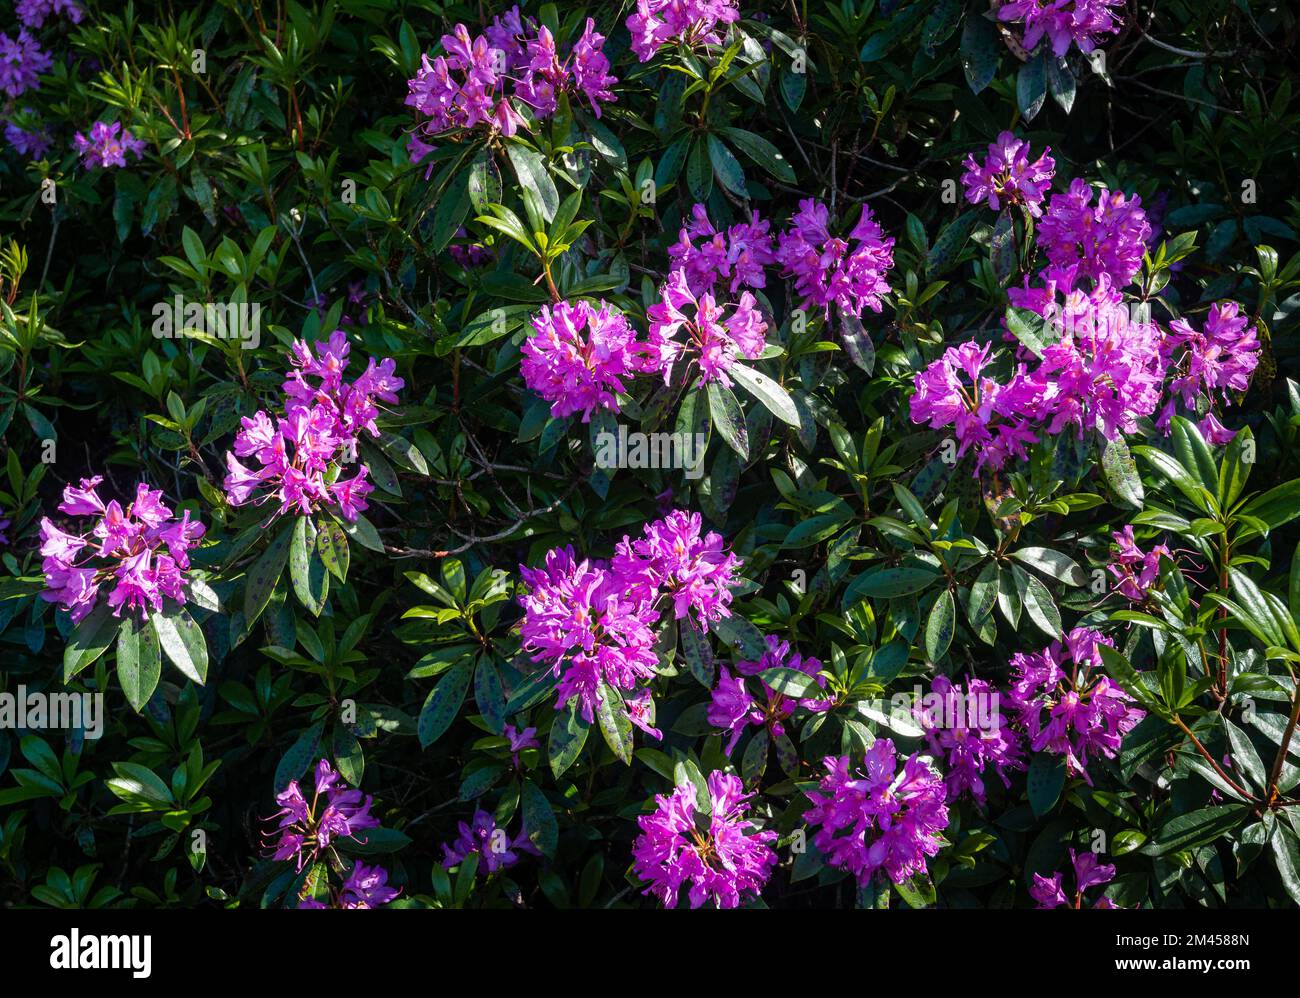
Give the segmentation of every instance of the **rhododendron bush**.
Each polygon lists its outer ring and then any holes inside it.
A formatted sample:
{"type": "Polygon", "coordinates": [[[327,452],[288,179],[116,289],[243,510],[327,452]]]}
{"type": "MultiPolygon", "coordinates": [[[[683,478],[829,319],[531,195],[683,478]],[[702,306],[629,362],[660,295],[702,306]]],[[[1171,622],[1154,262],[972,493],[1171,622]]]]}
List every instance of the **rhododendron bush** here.
{"type": "Polygon", "coordinates": [[[813,4],[704,0],[478,5],[332,0],[194,4],[0,0],[11,12],[0,35],[0,892],[6,906],[331,908],[588,907],[1295,908],[1300,902],[1300,373],[1300,203],[1294,198],[1300,118],[1285,57],[1300,24],[1287,4],[882,0],[813,4]]]}

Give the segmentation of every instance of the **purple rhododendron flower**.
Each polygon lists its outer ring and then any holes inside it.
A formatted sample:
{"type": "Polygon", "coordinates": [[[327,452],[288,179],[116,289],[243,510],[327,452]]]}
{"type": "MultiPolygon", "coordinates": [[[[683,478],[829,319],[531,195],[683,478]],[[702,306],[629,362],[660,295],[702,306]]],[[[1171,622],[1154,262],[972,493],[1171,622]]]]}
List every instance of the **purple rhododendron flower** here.
{"type": "Polygon", "coordinates": [[[492,813],[477,808],[471,822],[458,821],[458,837],[451,843],[442,845],[444,853],[443,866],[449,869],[464,861],[470,855],[477,854],[479,858],[479,869],[489,874],[512,867],[520,860],[520,853],[541,854],[522,827],[514,838],[510,838],[504,828],[498,827],[492,813]]]}
{"type": "Polygon", "coordinates": [[[1077,290],[1067,296],[1060,328],[1061,340],[1044,348],[1042,362],[1029,378],[1036,397],[1035,419],[1046,422],[1046,431],[1054,436],[1073,423],[1081,436],[1095,427],[1108,439],[1135,432],[1139,418],[1153,414],[1159,406],[1166,365],[1163,334],[1155,323],[1126,307],[1119,292],[1112,289],[1108,276],[1102,274],[1096,287],[1089,295],[1077,290]]]}
{"type": "Polygon", "coordinates": [[[1002,724],[998,704],[998,693],[988,682],[971,678],[964,688],[942,674],[932,679],[931,690],[914,708],[914,714],[924,730],[931,754],[945,761],[946,800],[951,803],[967,792],[982,807],[986,805],[986,791],[983,775],[987,767],[991,767],[1007,788],[1011,786],[1007,770],[1026,770],[1021,746],[1015,732],[1007,725],[1002,724]]]}
{"type": "Polygon", "coordinates": [[[350,348],[345,331],[336,330],[324,345],[295,341],[290,355],[293,368],[284,383],[284,416],[275,420],[263,410],[242,419],[232,452],[227,452],[227,474],[224,485],[228,500],[233,506],[279,499],[281,514],[294,510],[306,515],[321,507],[331,507],[351,523],[368,507],[365,498],[373,489],[367,480],[368,468],[362,463],[353,477],[328,480],[329,473],[355,461],[357,443],[362,433],[378,438],[379,402],[396,403],[405,381],[395,375],[395,360],[370,358],[367,368],[352,383],[344,380],[350,348]],[[261,466],[253,470],[237,459],[251,457],[261,466]]]}
{"type": "Polygon", "coordinates": [[[73,24],[80,24],[84,11],[72,0],[18,0],[15,6],[15,12],[19,20],[24,26],[35,29],[41,28],[48,16],[64,14],[73,24]]]}
{"type": "Polygon", "coordinates": [[[757,211],[753,211],[749,221],[732,225],[724,233],[717,230],[709,220],[705,205],[696,203],[693,208],[691,220],[682,227],[678,242],[669,247],[668,256],[673,269],[684,271],[689,291],[697,295],[713,291],[719,283],[725,283],[730,294],[734,294],[744,288],[763,289],[766,284],[765,267],[775,263],[774,246],[767,221],[760,219],[757,211]]]}
{"type": "Polygon", "coordinates": [[[1032,165],[1029,160],[1029,144],[1016,138],[1012,132],[1004,130],[988,148],[988,153],[982,164],[976,162],[973,155],[968,155],[964,163],[967,172],[961,177],[967,201],[975,206],[985,201],[992,210],[999,211],[1004,205],[1021,204],[1035,217],[1042,215],[1039,206],[1050,186],[1055,173],[1049,146],[1032,165]]]}
{"type": "Polygon", "coordinates": [[[322,758],[317,764],[314,774],[313,794],[309,804],[297,780],[293,780],[275,798],[281,809],[268,820],[279,819],[276,828],[278,838],[271,853],[274,860],[294,859],[298,870],[332,847],[337,839],[358,838],[357,833],[380,826],[380,822],[371,814],[372,797],[347,786],[326,759],[322,758]]]}
{"type": "Polygon", "coordinates": [[[661,290],[661,300],[648,308],[649,339],[641,345],[640,370],[646,373],[662,373],[665,384],[670,382],[674,365],[685,356],[699,367],[699,385],[715,381],[728,388],[732,384],[727,373],[739,357],[756,360],[764,350],[767,325],[756,307],[756,301],[750,292],[744,291],[728,315],[726,305],[719,305],[712,292],[692,293],[684,269],[672,270],[661,290]],[[676,337],[679,332],[684,333],[685,343],[676,337]]]}
{"type": "Polygon", "coordinates": [[[671,794],[655,796],[656,811],[637,819],[642,831],[633,845],[634,872],[649,885],[645,892],[659,898],[666,908],[676,908],[680,890],[688,884],[687,897],[693,910],[711,901],[720,909],[738,908],[742,897],[760,893],[778,860],[770,845],[777,839],[776,831],[759,831],[744,812],[753,795],[744,793],[743,782],[736,776],[713,770],[706,779],[710,806],[707,815],[699,810],[696,787],[688,782],[676,787],[671,794]]]}
{"type": "Polygon", "coordinates": [[[1111,574],[1117,579],[1116,591],[1132,602],[1144,602],[1148,592],[1159,576],[1161,556],[1172,559],[1172,552],[1163,544],[1156,545],[1145,553],[1135,544],[1133,527],[1127,524],[1122,531],[1112,533],[1112,537],[1119,549],[1115,559],[1108,567],[1111,574]]]}
{"type": "Polygon", "coordinates": [[[0,507],[0,544],[9,545],[9,539],[5,531],[10,527],[12,520],[4,515],[3,509],[0,507]]]}
{"type": "Polygon", "coordinates": [[[123,167],[127,165],[126,155],[129,151],[139,160],[143,154],[146,143],[136,138],[118,122],[94,122],[89,139],[79,132],[74,135],[74,147],[83,158],[84,165],[89,169],[98,168],[123,167]]]}
{"type": "Polygon", "coordinates": [[[1210,445],[1218,446],[1230,443],[1235,437],[1237,432],[1226,427],[1221,423],[1214,413],[1210,411],[1197,425],[1198,431],[1210,445]]]}
{"type": "MultiPolygon", "coordinates": [[[[19,155],[35,160],[43,157],[50,147],[51,143],[50,135],[43,127],[28,129],[13,121],[7,121],[4,128],[5,140],[19,155]]],[[[33,114],[30,109],[24,109],[24,115],[29,117],[33,114]]]]}
{"type": "Polygon", "coordinates": [[[602,301],[598,307],[584,300],[575,303],[561,302],[551,307],[544,306],[532,322],[534,332],[522,346],[521,373],[527,386],[551,404],[551,415],[559,419],[581,411],[583,423],[588,422],[594,409],[606,409],[618,414],[620,410],[616,395],[626,391],[626,381],[637,371],[638,359],[634,346],[635,332],[624,317],[602,301]]]}
{"type": "Polygon", "coordinates": [[[938,429],[953,426],[959,456],[974,447],[977,455],[976,474],[986,463],[997,469],[1011,456],[1027,457],[1026,445],[1039,439],[1026,422],[1038,402],[1038,389],[1027,380],[1023,368],[1005,385],[983,375],[990,359],[990,347],[978,345],[972,341],[946,350],[942,357],[914,376],[915,391],[909,402],[911,420],[938,429]]]}
{"type": "Polygon", "coordinates": [[[389,886],[387,882],[388,872],[379,866],[369,866],[357,860],[342,887],[340,893],[340,907],[347,909],[373,909],[389,903],[400,894],[400,890],[389,886]]]}
{"type": "Polygon", "coordinates": [[[1082,626],[1069,632],[1064,642],[1055,642],[1037,654],[1016,653],[1011,660],[1013,678],[1006,701],[1017,722],[1029,738],[1031,751],[1064,755],[1068,775],[1080,775],[1092,786],[1087,767],[1090,753],[1113,759],[1120,748],[1124,736],[1140,722],[1146,713],[1133,705],[1133,698],[1104,675],[1093,674],[1103,665],[1098,645],[1113,647],[1113,641],[1094,630],[1082,626]]]}
{"type": "Polygon", "coordinates": [[[559,94],[568,91],[583,95],[599,118],[602,104],[615,101],[611,88],[618,80],[609,74],[609,63],[603,52],[604,39],[590,18],[565,59],[561,58],[549,28],[521,15],[517,6],[493,22],[483,35],[472,37],[464,24],[456,24],[451,33],[440,39],[444,54],[431,59],[425,54],[415,77],[408,81],[407,103],[427,118],[420,128],[427,135],[484,125],[509,137],[526,121],[512,101],[528,104],[537,119],[549,117],[557,110],[559,94]]]}
{"type": "Polygon", "coordinates": [[[163,493],[139,483],[134,500],[124,510],[115,499],[105,504],[96,492],[103,479],[99,476],[81,480],[80,486],[67,486],[58,509],[69,516],[95,517],[96,523],[84,534],[64,533],[46,516],[40,524],[42,567],[47,587],[40,597],[68,609],[74,622],[79,622],[95,608],[101,588],[108,587],[107,603],[119,618],[123,609],[138,611],[142,620],[163,609],[164,598],[184,603],[189,560],[188,550],[198,545],[206,529],[185,510],[179,520],[162,501],[163,493]]]}
{"type": "Polygon", "coordinates": [[[742,560],[727,549],[721,535],[714,530],[702,535],[703,520],[699,513],[676,510],[662,518],[644,525],[641,538],[634,540],[626,536],[616,547],[612,568],[631,598],[652,606],[662,593],[671,599],[676,619],[688,619],[700,630],[707,631],[709,623],[730,615],[731,589],[737,582],[736,574],[742,560]]]}
{"type": "Polygon", "coordinates": [[[29,34],[26,28],[21,28],[16,38],[0,32],[0,89],[11,98],[16,98],[28,90],[39,88],[39,75],[47,71],[52,65],[52,58],[41,49],[38,41],[29,34]]]}
{"type": "Polygon", "coordinates": [[[545,663],[559,679],[556,709],[560,709],[576,698],[584,718],[590,723],[604,699],[606,687],[627,692],[654,676],[657,657],[653,649],[658,613],[651,600],[628,588],[621,574],[600,561],[576,560],[571,547],[548,551],[543,568],[531,569],[521,565],[520,573],[531,592],[519,598],[525,612],[521,626],[522,645],[535,662],[545,663]]]}
{"type": "Polygon", "coordinates": [[[860,317],[864,308],[879,313],[882,308],[881,297],[890,290],[884,276],[892,266],[894,239],[884,236],[880,227],[873,219],[869,208],[864,202],[858,221],[846,239],[830,236],[829,211],[825,205],[810,198],[799,201],[799,210],[791,220],[791,228],[779,236],[776,258],[787,274],[795,278],[797,292],[803,299],[805,306],[816,305],[828,315],[832,304],[838,306],[842,313],[860,317]]]}
{"type": "Polygon", "coordinates": [[[1096,205],[1092,203],[1093,189],[1084,179],[1074,179],[1067,192],[1053,194],[1039,227],[1039,244],[1052,264],[1061,269],[1074,267],[1076,278],[1087,277],[1097,283],[1105,274],[1113,288],[1120,289],[1128,286],[1140,269],[1150,228],[1138,197],[1126,198],[1122,192],[1111,192],[1105,187],[1098,189],[1096,205]]]}
{"type": "Polygon", "coordinates": [[[1043,37],[1047,37],[1053,53],[1057,57],[1065,56],[1072,42],[1084,53],[1091,52],[1101,40],[1100,36],[1117,33],[1121,22],[1111,8],[1123,8],[1123,0],[1009,0],[996,10],[999,21],[1022,23],[1024,28],[1023,44],[1026,49],[1032,51],[1043,37]]]}
{"type": "Polygon", "coordinates": [[[806,822],[817,829],[813,841],[830,865],[852,873],[862,887],[880,870],[895,884],[927,871],[926,858],[936,855],[943,844],[942,833],[949,823],[944,781],[914,752],[899,770],[892,740],[880,738],[867,749],[860,767],[852,768],[849,756],[825,757],[826,774],[815,791],[807,792],[813,806],[803,814],[806,822]]]}
{"type": "Polygon", "coordinates": [[[1100,909],[1116,909],[1120,907],[1103,894],[1090,906],[1084,905],[1084,892],[1092,887],[1104,885],[1114,879],[1116,871],[1114,865],[1101,863],[1097,856],[1091,852],[1076,853],[1071,847],[1069,852],[1075,878],[1075,890],[1073,898],[1067,896],[1062,886],[1063,874],[1058,871],[1049,878],[1035,872],[1029,892],[1041,909],[1052,909],[1060,907],[1079,909],[1085,907],[1100,909]]]}
{"type": "Polygon", "coordinates": [[[723,751],[730,756],[747,725],[764,725],[773,739],[786,735],[784,723],[798,706],[817,713],[830,709],[834,702],[831,698],[808,697],[798,698],[776,692],[765,680],[759,680],[766,699],[762,704],[750,694],[745,682],[746,677],[755,677],[770,669],[783,668],[801,672],[815,679],[818,686],[824,689],[827,679],[819,674],[823,665],[815,658],[805,658],[791,651],[789,643],[774,635],[766,635],[766,651],[758,661],[736,661],[734,678],[724,665],[706,714],[710,724],[731,734],[723,751]]]}
{"type": "MultiPolygon", "coordinates": [[[[1170,398],[1157,424],[1162,428],[1168,426],[1173,414],[1174,397],[1180,398],[1186,410],[1195,411],[1197,396],[1203,393],[1212,397],[1216,391],[1225,401],[1229,401],[1229,391],[1244,392],[1249,388],[1251,377],[1259,362],[1259,344],[1256,329],[1233,300],[1212,304],[1199,333],[1185,318],[1175,319],[1169,326],[1168,349],[1178,374],[1170,384],[1170,398]]],[[[1215,433],[1220,436],[1221,423],[1215,433]]]]}
{"type": "Polygon", "coordinates": [[[725,33],[725,26],[738,20],[741,14],[735,0],[636,0],[636,11],[627,18],[626,26],[632,38],[631,48],[641,62],[649,61],[660,48],[672,41],[688,46],[705,45],[722,45],[725,33]]]}

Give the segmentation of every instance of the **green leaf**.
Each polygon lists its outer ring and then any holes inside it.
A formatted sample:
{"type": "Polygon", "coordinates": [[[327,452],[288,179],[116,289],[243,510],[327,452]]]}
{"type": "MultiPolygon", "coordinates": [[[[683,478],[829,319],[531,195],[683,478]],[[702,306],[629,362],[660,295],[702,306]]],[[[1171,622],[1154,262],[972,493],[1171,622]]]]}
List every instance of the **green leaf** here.
{"type": "MultiPolygon", "coordinates": [[[[1254,498],[1242,508],[1241,513],[1246,516],[1255,517],[1262,521],[1271,529],[1275,529],[1300,515],[1300,479],[1294,479],[1254,498]]],[[[1248,527],[1242,530],[1242,539],[1246,539],[1259,532],[1253,528],[1248,527]]]]}
{"type": "Polygon", "coordinates": [[[996,27],[988,20],[974,12],[969,12],[966,17],[960,44],[960,58],[967,81],[973,93],[978,94],[989,86],[997,72],[1001,48],[996,27]]]}
{"type": "Polygon", "coordinates": [[[317,551],[316,540],[316,529],[308,516],[296,516],[289,554],[290,576],[294,592],[300,602],[315,616],[321,615],[328,590],[328,573],[317,551]]]}
{"type": "Polygon", "coordinates": [[[324,726],[323,722],[317,722],[303,732],[283,755],[278,763],[274,779],[274,790],[278,792],[284,790],[291,781],[300,778],[312,763],[319,758],[320,746],[324,726]]]}
{"type": "Polygon", "coordinates": [[[288,559],[289,550],[295,528],[293,523],[286,523],[246,574],[244,612],[246,626],[251,627],[266,607],[288,559]]]}
{"type": "Polygon", "coordinates": [[[945,655],[951,643],[955,629],[956,621],[955,604],[951,590],[945,589],[940,592],[928,617],[925,629],[925,646],[928,662],[938,662],[945,655]]]}
{"type": "Polygon", "coordinates": [[[147,623],[142,623],[131,613],[123,621],[117,637],[117,677],[128,702],[136,713],[140,713],[148,702],[159,682],[161,670],[161,649],[155,629],[147,623]]]}
{"type": "Polygon", "coordinates": [[[193,619],[183,605],[167,600],[162,611],[151,615],[151,622],[162,650],[175,666],[189,679],[200,685],[205,684],[208,666],[208,655],[205,638],[200,627],[193,619]]]}
{"type": "Polygon", "coordinates": [[[891,598],[923,591],[939,577],[939,572],[930,568],[908,567],[877,567],[866,571],[853,580],[846,591],[844,599],[846,605],[859,598],[891,598]]]}
{"type": "Polygon", "coordinates": [[[575,702],[569,705],[567,709],[557,712],[550,732],[548,744],[548,760],[554,778],[558,780],[563,773],[569,769],[579,756],[586,742],[590,727],[582,717],[575,702]]]}
{"type": "Polygon", "coordinates": [[[728,373],[736,382],[777,417],[788,425],[796,428],[800,425],[799,414],[790,396],[780,384],[760,373],[737,362],[728,373]]]}
{"type": "Polygon", "coordinates": [[[768,140],[753,132],[733,127],[726,127],[721,131],[743,152],[757,164],[779,180],[793,185],[797,179],[795,172],[778,148],[768,140]]]}
{"type": "Polygon", "coordinates": [[[545,221],[550,222],[558,209],[560,201],[557,189],[547,169],[546,161],[537,151],[526,145],[516,142],[509,142],[505,148],[521,185],[537,197],[545,221]]]}
{"type": "Polygon", "coordinates": [[[691,674],[706,689],[712,689],[715,674],[713,653],[706,633],[700,632],[690,620],[683,620],[678,632],[681,651],[691,674]]]}
{"type": "Polygon", "coordinates": [[[448,729],[456,717],[465,698],[470,683],[474,662],[462,661],[444,674],[424,702],[417,721],[417,733],[422,748],[427,748],[439,739],[448,729]]]}
{"type": "Polygon", "coordinates": [[[728,646],[738,651],[748,660],[757,661],[767,652],[766,643],[762,632],[746,619],[734,613],[711,623],[711,631],[728,646]]]}
{"type": "Polygon", "coordinates": [[[1102,467],[1106,479],[1122,503],[1135,509],[1141,509],[1144,503],[1145,492],[1134,461],[1124,440],[1119,437],[1107,442],[1102,453],[1102,467]]]}
{"type": "Polygon", "coordinates": [[[749,447],[746,423],[738,402],[732,392],[714,380],[708,384],[707,389],[711,417],[719,433],[732,449],[744,460],[749,460],[749,447]]]}
{"type": "Polygon", "coordinates": [[[65,684],[87,667],[94,663],[113,643],[117,635],[121,620],[114,616],[107,600],[103,598],[91,613],[77,623],[64,650],[63,663],[63,680],[65,684]]]}
{"type": "Polygon", "coordinates": [[[317,523],[316,545],[319,558],[327,570],[341,583],[345,583],[350,561],[350,551],[346,533],[338,523],[328,518],[317,523]]]}
{"type": "Polygon", "coordinates": [[[706,143],[702,138],[696,138],[691,148],[686,165],[687,186],[690,194],[696,202],[706,202],[712,190],[713,174],[706,143]]]}
{"type": "Polygon", "coordinates": [[[558,827],[552,806],[540,788],[531,780],[525,779],[521,787],[521,801],[523,825],[530,839],[544,856],[554,856],[558,843],[558,827]]]}
{"type": "Polygon", "coordinates": [[[1064,763],[1061,757],[1040,752],[1033,755],[1027,775],[1027,792],[1029,801],[1035,817],[1041,818],[1052,810],[1056,803],[1064,786],[1066,775],[1064,763]]]}
{"type": "Polygon", "coordinates": [[[1066,555],[1048,548],[1032,546],[1018,549],[1010,554],[1015,558],[1043,573],[1073,586],[1083,586],[1088,582],[1088,576],[1080,566],[1066,555]]]}
{"type": "Polygon", "coordinates": [[[480,712],[494,733],[503,734],[506,718],[504,693],[499,673],[490,657],[485,654],[480,657],[475,670],[474,683],[476,704],[480,712]]]}
{"type": "Polygon", "coordinates": [[[739,197],[748,198],[749,194],[746,184],[743,168],[729,148],[713,133],[708,133],[706,137],[708,153],[715,177],[726,190],[739,197]]]}
{"type": "Polygon", "coordinates": [[[1049,46],[1042,46],[1038,54],[1022,65],[1017,76],[1017,104],[1027,121],[1032,120],[1040,111],[1045,99],[1047,90],[1047,63],[1049,46]]]}
{"type": "Polygon", "coordinates": [[[600,701],[597,706],[596,716],[601,731],[607,744],[619,760],[630,766],[632,759],[633,726],[624,705],[621,693],[607,683],[602,681],[600,689],[600,701]]]}
{"type": "Polygon", "coordinates": [[[1243,823],[1250,815],[1249,806],[1233,804],[1210,807],[1174,817],[1158,830],[1153,840],[1141,850],[1146,856],[1159,857],[1178,851],[1189,850],[1213,841],[1230,832],[1243,823]]]}

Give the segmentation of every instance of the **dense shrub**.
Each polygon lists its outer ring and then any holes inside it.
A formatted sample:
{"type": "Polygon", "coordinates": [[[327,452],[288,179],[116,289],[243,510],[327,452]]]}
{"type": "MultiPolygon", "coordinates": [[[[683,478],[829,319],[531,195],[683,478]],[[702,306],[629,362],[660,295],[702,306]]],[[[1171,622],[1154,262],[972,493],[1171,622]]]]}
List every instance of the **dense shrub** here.
{"type": "Polygon", "coordinates": [[[1294,906],[1300,899],[1300,614],[1297,335],[1300,205],[1293,197],[1300,129],[1288,60],[1298,21],[1285,3],[935,0],[787,4],[694,0],[492,9],[420,0],[181,4],[19,0],[0,41],[5,153],[0,162],[3,577],[0,581],[0,896],[12,905],[105,906],[1294,906]]]}

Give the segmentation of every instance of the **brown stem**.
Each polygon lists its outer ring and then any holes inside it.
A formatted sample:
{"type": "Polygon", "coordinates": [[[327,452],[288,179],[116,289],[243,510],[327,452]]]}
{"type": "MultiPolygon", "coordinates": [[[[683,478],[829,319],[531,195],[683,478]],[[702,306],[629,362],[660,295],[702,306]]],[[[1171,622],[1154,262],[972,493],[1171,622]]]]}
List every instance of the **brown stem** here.
{"type": "Polygon", "coordinates": [[[1194,734],[1178,715],[1174,715],[1174,722],[1193,743],[1200,753],[1220,777],[1245,801],[1253,801],[1254,797],[1238,785],[1211,756],[1194,734]]]}

